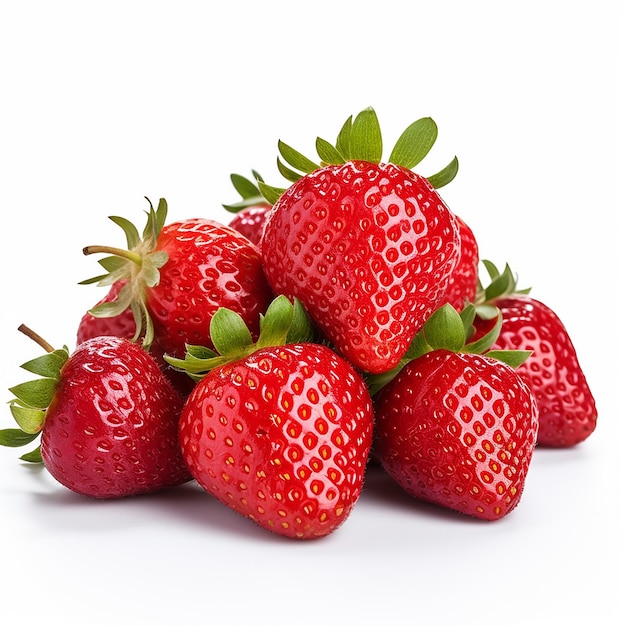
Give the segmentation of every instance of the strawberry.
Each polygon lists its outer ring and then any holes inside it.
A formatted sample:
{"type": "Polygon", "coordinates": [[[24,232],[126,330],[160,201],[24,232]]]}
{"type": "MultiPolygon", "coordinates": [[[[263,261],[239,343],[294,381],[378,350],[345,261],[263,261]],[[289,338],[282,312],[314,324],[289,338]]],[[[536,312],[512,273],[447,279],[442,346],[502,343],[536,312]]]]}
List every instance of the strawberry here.
{"type": "Polygon", "coordinates": [[[82,282],[112,285],[120,281],[126,281],[114,301],[96,306],[89,314],[98,317],[115,317],[130,308],[136,324],[135,339],[142,337],[144,347],[152,346],[156,354],[184,355],[186,344],[210,345],[209,326],[213,313],[223,305],[240,313],[253,332],[258,332],[258,318],[268,305],[273,295],[265,278],[260,253],[251,242],[235,230],[208,219],[192,218],[165,225],[168,204],[162,198],[155,212],[151,204],[143,238],[128,220],[118,217],[109,218],[124,229],[129,250],[100,246],[87,246],[84,254],[103,253],[110,255],[99,261],[108,273],[82,282]]]}
{"type": "MultiPolygon", "coordinates": [[[[235,204],[222,205],[226,210],[236,215],[228,222],[228,226],[241,233],[253,243],[259,245],[268,213],[271,205],[262,195],[256,183],[238,174],[231,174],[231,182],[242,198],[235,204]]],[[[256,181],[262,181],[261,176],[253,169],[253,174],[256,181]]]]}
{"type": "Polygon", "coordinates": [[[376,456],[386,471],[406,492],[415,497],[483,520],[498,520],[511,512],[519,504],[536,441],[538,423],[537,408],[533,394],[512,366],[498,359],[506,358],[515,366],[528,353],[484,351],[497,332],[499,327],[477,344],[464,345],[469,321],[457,313],[448,303],[434,313],[414,343],[419,344],[421,353],[407,363],[397,376],[385,385],[375,396],[376,432],[376,456]]]}
{"type": "Polygon", "coordinates": [[[180,442],[185,460],[193,476],[204,489],[233,510],[273,533],[293,538],[308,539],[329,535],[347,519],[361,492],[373,431],[373,407],[365,382],[349,363],[324,345],[291,336],[292,330],[302,325],[294,320],[305,317],[297,299],[293,305],[282,295],[273,302],[263,319],[260,339],[254,344],[242,318],[227,309],[218,309],[211,323],[212,342],[219,347],[220,355],[192,347],[184,360],[169,359],[176,365],[200,376],[183,409],[180,425],[180,442]]]}
{"type": "Polygon", "coordinates": [[[501,274],[491,262],[484,261],[492,282],[484,289],[481,284],[476,300],[478,315],[475,323],[477,338],[492,327],[494,313],[500,311],[502,318],[502,330],[494,345],[501,349],[522,349],[532,351],[531,355],[518,369],[518,373],[532,390],[537,400],[539,412],[538,444],[550,447],[571,447],[586,440],[596,428],[597,412],[595,401],[578,359],[577,353],[567,330],[558,315],[544,303],[528,295],[529,290],[518,290],[516,278],[508,265],[501,274]]]}
{"type": "Polygon", "coordinates": [[[473,303],[476,296],[479,279],[479,253],[477,241],[472,230],[464,220],[455,214],[455,220],[459,229],[460,239],[460,255],[451,275],[444,299],[441,304],[450,303],[459,313],[467,303],[473,303]]]}
{"type": "Polygon", "coordinates": [[[163,375],[154,359],[138,344],[119,337],[97,337],[81,343],[71,355],[67,348],[55,350],[29,330],[21,328],[48,350],[46,354],[22,365],[24,369],[42,377],[10,388],[15,397],[11,402],[11,411],[20,428],[0,431],[0,443],[13,446],[24,445],[40,435],[40,448],[22,457],[29,461],[41,461],[53,477],[64,486],[79,494],[96,498],[116,498],[153,492],[168,487],[178,485],[191,479],[178,445],[177,430],[183,399],[163,375]]]}
{"type": "Polygon", "coordinates": [[[376,114],[371,108],[344,123],[335,146],[318,138],[317,146],[322,165],[317,165],[282,142],[278,148],[288,164],[303,171],[303,176],[279,162],[280,173],[294,181],[285,191],[259,183],[259,188],[273,205],[268,215],[261,247],[266,274],[273,292],[300,299],[313,321],[340,354],[358,368],[371,373],[378,373],[392,368],[399,362],[417,331],[443,298],[460,253],[459,233],[454,217],[434,188],[451,180],[457,169],[457,160],[429,180],[409,169],[420,162],[435,141],[437,131],[433,121],[425,118],[413,123],[401,136],[386,163],[381,162],[382,140],[376,114]]]}

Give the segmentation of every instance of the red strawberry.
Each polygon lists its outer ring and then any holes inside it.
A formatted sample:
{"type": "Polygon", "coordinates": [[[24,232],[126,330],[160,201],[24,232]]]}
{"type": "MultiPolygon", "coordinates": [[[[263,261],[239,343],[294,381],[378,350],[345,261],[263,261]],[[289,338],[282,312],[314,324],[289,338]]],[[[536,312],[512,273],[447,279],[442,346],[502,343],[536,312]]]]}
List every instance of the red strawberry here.
{"type": "Polygon", "coordinates": [[[23,368],[42,377],[14,387],[10,390],[15,396],[11,403],[11,410],[20,428],[1,431],[0,441],[6,445],[21,445],[32,441],[41,433],[40,457],[36,452],[21,458],[32,461],[41,460],[52,476],[62,484],[76,493],[97,498],[115,498],[152,492],[188,481],[191,477],[182,457],[177,438],[178,423],[183,400],[163,375],[154,359],[137,344],[118,337],[98,337],[84,342],[70,355],[67,348],[58,351],[48,347],[48,354],[24,364],[23,368]]]}
{"type": "Polygon", "coordinates": [[[455,215],[455,219],[459,230],[460,238],[460,255],[457,263],[453,270],[449,281],[444,300],[441,304],[450,303],[459,313],[467,303],[473,303],[475,299],[479,280],[478,274],[479,262],[479,253],[477,241],[472,230],[466,222],[459,217],[455,215]]]}
{"type": "Polygon", "coordinates": [[[510,513],[520,500],[535,445],[538,425],[536,404],[533,394],[512,367],[494,358],[496,353],[477,354],[464,351],[465,328],[451,305],[447,304],[435,313],[424,329],[428,351],[408,363],[397,376],[378,393],[375,399],[376,425],[376,454],[384,469],[410,495],[468,515],[487,520],[497,520],[510,513]],[[436,335],[442,316],[452,316],[461,327],[453,333],[447,327],[442,336],[436,335]],[[441,339],[449,348],[437,348],[441,339]]]}
{"type": "Polygon", "coordinates": [[[539,412],[538,444],[553,447],[570,447],[587,439],[596,428],[597,412],[595,401],[579,362],[574,345],[562,321],[553,310],[540,301],[527,295],[529,290],[516,291],[516,280],[508,265],[501,274],[488,260],[485,264],[489,271],[492,281],[486,289],[481,288],[477,299],[479,315],[476,320],[477,337],[493,326],[493,312],[499,310],[502,316],[502,330],[494,345],[501,349],[522,349],[532,351],[531,355],[518,369],[518,373],[532,390],[537,400],[539,412]]]}
{"type": "Polygon", "coordinates": [[[253,332],[258,332],[258,318],[273,296],[265,278],[259,251],[247,238],[232,229],[211,220],[195,218],[165,224],[167,205],[163,198],[155,212],[151,205],[143,238],[127,220],[117,217],[110,218],[122,227],[126,234],[129,250],[98,246],[84,248],[85,254],[104,253],[113,255],[100,260],[108,273],[87,281],[107,285],[126,280],[115,301],[95,307],[89,312],[95,316],[117,316],[130,307],[145,347],[154,345],[155,352],[183,356],[186,344],[210,345],[209,326],[213,314],[221,306],[228,307],[240,313],[253,332]]]}
{"type": "MultiPolygon", "coordinates": [[[[318,166],[281,142],[279,146],[285,161],[307,173],[301,176],[281,165],[281,171],[296,180],[285,192],[258,183],[269,199],[278,198],[268,216],[261,247],[267,278],[274,292],[299,298],[312,319],[340,353],[360,369],[375,373],[391,369],[398,363],[416,333],[443,297],[460,252],[459,234],[455,219],[429,180],[410,170],[428,151],[437,136],[434,121],[427,119],[419,120],[405,131],[392,151],[389,163],[381,163],[382,142],[376,114],[369,108],[344,125],[335,146],[321,140],[317,142],[319,156],[326,165],[318,166]]],[[[438,186],[450,180],[456,171],[456,158],[445,171],[431,178],[438,186]]]]}
{"type": "MultiPolygon", "coordinates": [[[[293,538],[308,539],[328,535],[347,519],[361,492],[373,432],[373,408],[365,382],[349,363],[325,346],[317,343],[288,341],[277,329],[291,323],[294,308],[285,297],[279,297],[268,310],[259,342],[254,345],[242,321],[224,308],[213,317],[212,336],[222,323],[227,327],[236,351],[214,337],[227,356],[215,356],[207,363],[215,365],[196,385],[186,402],[180,422],[180,440],[185,459],[194,477],[202,487],[232,509],[270,531],[293,538]]],[[[203,365],[197,354],[191,354],[191,366],[203,365]]]]}
{"type": "MultiPolygon", "coordinates": [[[[237,214],[227,223],[230,227],[246,236],[251,242],[258,245],[261,239],[268,212],[272,205],[263,197],[256,183],[238,174],[231,174],[231,182],[242,198],[239,202],[223,206],[227,211],[237,214]]],[[[253,174],[256,181],[263,181],[259,174],[253,170],[253,174]]]]}

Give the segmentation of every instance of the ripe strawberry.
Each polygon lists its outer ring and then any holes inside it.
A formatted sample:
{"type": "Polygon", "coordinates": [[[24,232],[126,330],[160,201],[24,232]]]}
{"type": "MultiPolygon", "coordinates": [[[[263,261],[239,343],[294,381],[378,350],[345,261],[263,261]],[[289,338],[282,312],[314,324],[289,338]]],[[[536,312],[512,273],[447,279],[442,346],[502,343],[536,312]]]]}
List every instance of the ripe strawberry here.
{"type": "Polygon", "coordinates": [[[202,487],[226,505],[269,531],[292,538],[307,539],[328,535],[347,519],[361,492],[373,432],[373,408],[365,382],[349,363],[322,344],[290,339],[282,330],[294,325],[294,308],[284,296],[276,299],[265,316],[259,341],[254,345],[244,323],[232,312],[222,308],[215,314],[211,326],[214,343],[220,346],[223,356],[209,354],[205,363],[195,351],[177,364],[197,372],[210,369],[198,382],[186,402],[180,422],[180,440],[184,457],[194,477],[202,487]],[[225,339],[214,337],[221,324],[229,331],[225,339]]]}
{"type": "Polygon", "coordinates": [[[471,353],[473,349],[483,350],[486,344],[464,346],[467,327],[451,306],[447,303],[433,315],[424,327],[421,345],[424,353],[408,363],[375,397],[376,431],[375,452],[384,469],[410,495],[483,520],[497,520],[510,513],[520,500],[535,445],[538,425],[536,404],[533,394],[512,367],[493,357],[508,358],[515,364],[520,360],[517,353],[487,352],[483,354],[471,353]]]}
{"type": "Polygon", "coordinates": [[[517,291],[516,280],[508,265],[501,274],[492,263],[486,261],[485,265],[488,269],[492,282],[486,289],[480,288],[476,301],[479,314],[475,322],[477,337],[493,326],[493,312],[499,310],[502,316],[502,330],[494,345],[501,349],[522,349],[532,351],[531,355],[518,369],[519,374],[536,396],[539,412],[538,444],[551,447],[571,447],[587,439],[595,429],[597,421],[597,412],[595,401],[579,362],[575,348],[566,328],[555,312],[542,302],[527,295],[529,290],[517,291]]]}
{"type": "Polygon", "coordinates": [[[456,159],[444,170],[429,180],[410,170],[422,159],[435,141],[436,127],[431,119],[418,120],[404,132],[393,149],[388,163],[381,163],[382,141],[376,113],[369,108],[344,125],[335,146],[318,138],[317,147],[324,166],[316,165],[282,142],[278,144],[283,158],[291,165],[306,173],[302,176],[280,164],[281,173],[296,181],[284,192],[259,183],[259,187],[274,205],[268,216],[261,247],[267,278],[274,292],[299,298],[313,320],[339,353],[360,369],[374,373],[391,369],[398,363],[416,333],[444,296],[451,275],[460,253],[459,234],[455,219],[431,183],[440,186],[453,177],[457,166],[456,159]]]}
{"type": "Polygon", "coordinates": [[[89,312],[94,316],[117,316],[130,307],[137,329],[136,337],[142,337],[145,348],[154,345],[154,352],[183,356],[186,344],[210,345],[209,326],[213,313],[223,305],[240,313],[253,332],[258,332],[258,316],[267,307],[273,295],[265,278],[259,251],[247,238],[232,229],[211,220],[194,218],[166,224],[167,204],[162,198],[156,211],[150,206],[147,225],[142,238],[133,225],[123,218],[111,217],[126,233],[129,250],[91,245],[84,249],[85,254],[98,253],[111,254],[100,261],[108,273],[83,282],[112,285],[122,280],[127,281],[113,302],[100,304],[89,312]]]}
{"type": "MultiPolygon", "coordinates": [[[[238,174],[231,174],[231,181],[241,197],[241,201],[233,204],[223,205],[225,209],[236,215],[228,222],[228,226],[241,233],[257,246],[261,239],[268,212],[272,205],[263,197],[256,183],[238,174]]],[[[253,170],[253,174],[256,181],[263,181],[259,174],[253,170]]]]}
{"type": "Polygon", "coordinates": [[[473,303],[475,299],[479,280],[479,253],[477,241],[469,225],[456,214],[455,219],[459,230],[460,238],[460,255],[457,263],[452,272],[443,302],[440,304],[449,303],[459,312],[469,303],[473,303]]]}
{"type": "Polygon", "coordinates": [[[22,365],[25,370],[43,377],[13,387],[10,391],[16,396],[11,402],[11,411],[20,428],[0,431],[0,443],[13,446],[23,445],[35,439],[40,433],[40,454],[35,451],[21,458],[31,461],[42,461],[52,476],[63,485],[76,493],[97,498],[115,498],[152,492],[188,481],[191,477],[182,457],[177,438],[178,423],[183,400],[163,375],[154,359],[136,343],[118,337],[97,337],[81,343],[70,356],[68,349],[54,350],[42,341],[49,353],[22,365]]]}

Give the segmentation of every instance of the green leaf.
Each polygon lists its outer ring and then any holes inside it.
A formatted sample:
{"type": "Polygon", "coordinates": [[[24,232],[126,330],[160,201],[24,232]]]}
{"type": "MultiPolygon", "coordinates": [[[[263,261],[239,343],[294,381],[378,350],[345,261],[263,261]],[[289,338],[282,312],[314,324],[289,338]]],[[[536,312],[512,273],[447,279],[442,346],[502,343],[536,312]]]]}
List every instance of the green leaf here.
{"type": "Polygon", "coordinates": [[[155,244],[159,234],[165,225],[167,218],[168,206],[165,198],[160,198],[156,211],[155,211],[152,203],[148,197],[145,197],[149,204],[149,210],[146,212],[148,216],[142,235],[144,242],[149,242],[153,245],[155,244]]]}
{"type": "Polygon", "coordinates": [[[116,272],[123,268],[127,265],[128,261],[118,256],[109,256],[101,259],[97,262],[109,273],[116,272]]]}
{"type": "Polygon", "coordinates": [[[277,158],[277,167],[280,173],[284,178],[290,182],[295,182],[301,178],[302,178],[302,174],[295,171],[289,168],[281,162],[280,158],[277,158]]]}
{"type": "Polygon", "coordinates": [[[423,332],[427,342],[433,349],[445,349],[455,352],[459,352],[465,344],[466,333],[463,321],[459,313],[451,305],[447,303],[435,311],[428,319],[424,325],[423,332]]]}
{"type": "Polygon", "coordinates": [[[455,177],[458,172],[459,165],[456,155],[447,166],[439,172],[428,177],[429,181],[434,188],[438,189],[450,183],[455,177]]]}
{"type": "Polygon", "coordinates": [[[403,132],[392,150],[389,160],[392,163],[411,169],[421,162],[428,153],[434,144],[436,140],[438,132],[436,124],[432,118],[421,118],[413,123],[403,132]]]}
{"type": "Polygon", "coordinates": [[[294,316],[294,307],[286,296],[280,295],[273,300],[268,307],[265,314],[261,316],[260,323],[260,334],[256,346],[258,348],[285,344],[294,316]]]}
{"type": "Polygon", "coordinates": [[[285,343],[302,343],[315,341],[315,332],[309,317],[300,300],[294,297],[293,306],[293,317],[289,331],[286,338],[285,343]]]}
{"type": "Polygon", "coordinates": [[[105,279],[110,276],[108,275],[110,274],[105,274],[97,276],[91,278],[82,280],[78,284],[80,285],[99,284],[105,279]]]}
{"type": "Polygon", "coordinates": [[[514,369],[520,366],[532,353],[532,351],[524,350],[493,350],[485,353],[485,355],[505,363],[514,369]]]}
{"type": "Polygon", "coordinates": [[[373,163],[380,163],[382,157],[383,147],[381,131],[377,116],[374,110],[370,107],[360,112],[353,121],[350,137],[350,158],[354,160],[361,160],[373,163]]]}
{"type": "Polygon", "coordinates": [[[321,167],[300,153],[287,144],[280,140],[278,141],[278,149],[280,154],[287,163],[295,169],[305,173],[309,173],[321,167]]]}
{"type": "Polygon", "coordinates": [[[214,358],[219,355],[215,351],[205,346],[195,345],[186,345],[186,354],[193,358],[200,359],[205,359],[203,360],[214,358]]]}
{"type": "Polygon", "coordinates": [[[232,184],[235,189],[243,199],[253,198],[259,196],[259,191],[257,185],[244,176],[234,173],[230,177],[232,184]]]}
{"type": "Polygon", "coordinates": [[[352,116],[350,116],[344,123],[338,134],[336,142],[336,147],[338,151],[347,162],[351,157],[350,148],[350,138],[352,130],[352,116]]]}
{"type": "Polygon", "coordinates": [[[341,153],[331,144],[327,141],[319,137],[316,140],[316,147],[318,155],[324,164],[341,164],[345,163],[345,160],[341,153]]]}
{"type": "Polygon", "coordinates": [[[231,213],[237,213],[248,207],[260,205],[267,205],[268,203],[266,199],[260,194],[259,195],[245,199],[235,203],[222,205],[224,209],[231,213]]]}
{"type": "Polygon", "coordinates": [[[10,405],[10,409],[14,419],[22,431],[29,434],[36,434],[40,432],[43,427],[45,420],[45,411],[42,409],[27,407],[21,405],[16,402],[12,402],[10,405]]]}
{"type": "Polygon", "coordinates": [[[136,227],[126,218],[118,216],[109,216],[109,219],[122,228],[126,236],[127,244],[129,250],[133,249],[140,243],[141,239],[140,235],[136,227]]]}
{"type": "Polygon", "coordinates": [[[259,187],[262,194],[265,199],[272,205],[276,203],[276,202],[284,192],[286,190],[283,188],[273,187],[259,181],[259,187]]]}
{"type": "Polygon", "coordinates": [[[123,313],[133,303],[133,296],[131,284],[129,282],[121,289],[114,300],[107,302],[101,302],[88,311],[92,316],[100,318],[115,317],[123,313]]]}
{"type": "Polygon", "coordinates": [[[43,463],[43,459],[42,459],[40,447],[38,447],[33,450],[21,456],[20,460],[31,463],[43,463]]]}
{"type": "Polygon", "coordinates": [[[50,378],[41,378],[19,384],[9,389],[21,403],[27,407],[45,410],[50,404],[56,390],[57,380],[50,378]]]}
{"type": "Polygon", "coordinates": [[[20,447],[33,441],[38,435],[38,433],[27,433],[20,429],[5,429],[0,431],[0,445],[8,447],[20,447]]]}
{"type": "Polygon", "coordinates": [[[465,345],[463,352],[482,354],[489,350],[500,334],[502,326],[502,312],[497,308],[497,319],[491,330],[477,340],[465,345]]]}
{"type": "Polygon", "coordinates": [[[22,369],[39,376],[51,378],[58,380],[62,366],[65,364],[69,357],[68,350],[60,349],[40,356],[21,365],[22,369]]]}
{"type": "Polygon", "coordinates": [[[210,332],[211,340],[216,350],[221,356],[230,357],[235,357],[243,352],[253,344],[253,340],[250,331],[240,315],[233,311],[224,307],[220,307],[214,314],[210,323],[210,332]]]}

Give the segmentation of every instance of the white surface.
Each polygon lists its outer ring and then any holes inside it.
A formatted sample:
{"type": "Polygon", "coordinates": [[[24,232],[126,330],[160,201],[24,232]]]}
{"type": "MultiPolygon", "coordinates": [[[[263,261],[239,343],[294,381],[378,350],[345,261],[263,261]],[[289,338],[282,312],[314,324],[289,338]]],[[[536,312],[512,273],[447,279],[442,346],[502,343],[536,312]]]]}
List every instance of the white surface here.
{"type": "MultiPolygon", "coordinates": [[[[333,141],[345,117],[371,105],[378,111],[388,151],[402,129],[420,116],[433,116],[440,128],[439,141],[419,172],[431,174],[458,154],[460,174],[442,193],[448,204],[474,228],[483,256],[499,264],[509,261],[536,296],[555,309],[568,327],[599,406],[599,428],[585,444],[568,451],[537,450],[520,506],[504,520],[489,524],[464,519],[405,497],[379,471],[369,476],[364,494],[345,525],[325,540],[301,544],[278,539],[234,514],[191,485],[152,497],[101,504],[73,496],[44,473],[17,462],[18,450],[0,449],[0,520],[3,542],[0,570],[4,624],[46,619],[65,624],[244,624],[383,623],[551,625],[618,624],[624,621],[623,402],[623,320],[609,308],[623,302],[624,127],[617,114],[624,111],[624,16],[620,1],[572,2],[334,2],[69,2],[3,3],[0,27],[2,63],[2,221],[0,248],[3,295],[1,390],[25,379],[18,366],[39,351],[15,330],[24,321],[56,345],[73,344],[77,320],[104,292],[75,283],[97,272],[97,262],[80,254],[84,244],[124,242],[106,215],[119,214],[141,224],[146,196],[168,198],[171,219],[200,215],[227,219],[220,205],[237,199],[228,174],[258,168],[271,185],[282,182],[274,167],[278,137],[312,155],[317,134],[333,141]]],[[[13,425],[7,408],[0,427],[13,425]]]]}

